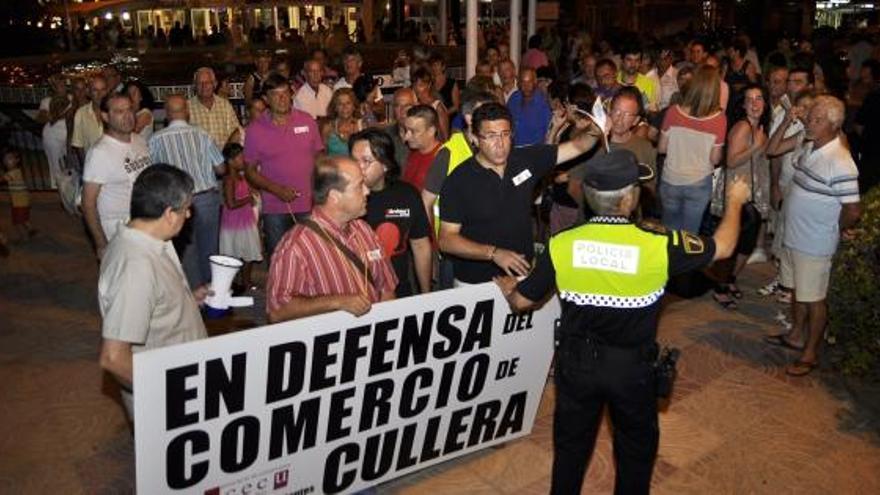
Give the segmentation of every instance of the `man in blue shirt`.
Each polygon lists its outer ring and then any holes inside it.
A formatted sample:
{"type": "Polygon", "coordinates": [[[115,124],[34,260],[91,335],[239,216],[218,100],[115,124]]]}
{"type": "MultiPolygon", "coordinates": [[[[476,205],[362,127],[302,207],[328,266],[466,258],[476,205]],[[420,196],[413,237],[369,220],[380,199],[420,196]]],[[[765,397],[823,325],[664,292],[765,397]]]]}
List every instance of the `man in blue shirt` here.
{"type": "Polygon", "coordinates": [[[551,109],[545,95],[537,89],[537,79],[536,72],[530,68],[523,68],[520,73],[519,84],[519,89],[510,96],[507,105],[513,118],[514,130],[514,146],[520,146],[544,143],[546,135],[552,115],[551,109]]]}

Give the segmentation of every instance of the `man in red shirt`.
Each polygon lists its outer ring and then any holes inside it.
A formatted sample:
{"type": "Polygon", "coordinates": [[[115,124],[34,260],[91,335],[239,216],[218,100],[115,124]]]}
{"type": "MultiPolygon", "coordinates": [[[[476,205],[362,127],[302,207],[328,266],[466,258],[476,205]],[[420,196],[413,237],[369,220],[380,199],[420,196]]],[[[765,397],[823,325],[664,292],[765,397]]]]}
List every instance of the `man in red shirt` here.
{"type": "Polygon", "coordinates": [[[409,109],[404,124],[404,138],[410,150],[402,176],[402,180],[414,186],[420,193],[424,188],[426,176],[436,154],[443,143],[439,139],[439,132],[438,113],[429,105],[416,105],[409,109]]]}
{"type": "Polygon", "coordinates": [[[359,316],[369,311],[373,303],[393,299],[398,281],[388,257],[383,252],[377,236],[366,222],[360,219],[366,212],[366,197],[369,192],[358,164],[349,157],[334,156],[320,158],[315,165],[313,180],[313,207],[311,217],[299,223],[285,234],[272,257],[267,286],[267,308],[268,320],[274,323],[339,310],[359,316]]]}

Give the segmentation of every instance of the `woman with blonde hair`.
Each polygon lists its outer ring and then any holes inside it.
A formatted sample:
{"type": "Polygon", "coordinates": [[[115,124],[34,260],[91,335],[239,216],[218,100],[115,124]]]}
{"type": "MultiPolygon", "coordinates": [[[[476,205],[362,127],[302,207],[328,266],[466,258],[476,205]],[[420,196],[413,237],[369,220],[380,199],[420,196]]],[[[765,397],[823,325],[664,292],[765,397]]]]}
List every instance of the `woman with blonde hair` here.
{"type": "Polygon", "coordinates": [[[328,106],[328,114],[321,124],[320,128],[326,151],[328,155],[349,155],[348,140],[351,135],[365,128],[360,114],[359,103],[354,90],[350,88],[340,88],[334,92],[328,106]]]}
{"type": "Polygon", "coordinates": [[[658,151],[667,155],[660,185],[660,193],[663,210],[663,222],[668,228],[695,232],[699,230],[704,212],[711,199],[713,169],[720,163],[727,130],[727,120],[720,106],[720,75],[716,68],[702,65],[694,73],[681,102],[670,107],[665,116],[661,129],[658,151]]]}

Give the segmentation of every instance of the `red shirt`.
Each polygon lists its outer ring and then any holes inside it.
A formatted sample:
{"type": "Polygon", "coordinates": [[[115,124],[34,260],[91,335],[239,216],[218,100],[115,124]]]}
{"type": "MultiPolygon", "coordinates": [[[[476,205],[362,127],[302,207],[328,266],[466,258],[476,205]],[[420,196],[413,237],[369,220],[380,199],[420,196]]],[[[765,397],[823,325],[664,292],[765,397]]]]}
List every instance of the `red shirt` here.
{"type": "Polygon", "coordinates": [[[439,143],[427,153],[422,153],[416,150],[410,150],[404,170],[401,177],[402,180],[414,186],[420,193],[424,188],[426,177],[436,154],[443,143],[439,143]]]}
{"type": "MultiPolygon", "coordinates": [[[[313,230],[302,225],[296,225],[285,234],[273,254],[267,284],[267,312],[277,311],[295,296],[311,297],[333,295],[353,295],[361,293],[365,277],[343,253],[313,230]]],[[[383,252],[375,233],[365,221],[358,219],[352,221],[342,230],[318,210],[313,210],[311,219],[323,228],[328,235],[338,240],[356,254],[369,268],[371,279],[367,285],[370,302],[375,303],[380,301],[383,292],[394,292],[398,281],[388,257],[383,252]]]]}

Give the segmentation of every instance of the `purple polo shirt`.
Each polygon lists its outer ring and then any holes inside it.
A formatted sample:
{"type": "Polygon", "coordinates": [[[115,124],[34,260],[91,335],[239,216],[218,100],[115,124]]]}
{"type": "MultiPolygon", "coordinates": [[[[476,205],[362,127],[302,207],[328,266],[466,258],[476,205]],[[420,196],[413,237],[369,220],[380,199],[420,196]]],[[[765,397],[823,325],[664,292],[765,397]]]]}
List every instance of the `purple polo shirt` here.
{"type": "MultiPolygon", "coordinates": [[[[245,136],[244,151],[245,159],[250,163],[259,163],[261,174],[271,181],[293,188],[302,194],[290,204],[293,213],[310,212],[312,199],[311,177],[315,160],[315,155],[323,149],[323,143],[315,120],[307,113],[292,108],[286,124],[281,126],[273,124],[269,112],[248,125],[245,136]]],[[[280,198],[266,191],[262,191],[262,213],[271,214],[288,213],[288,207],[280,198]]]]}

